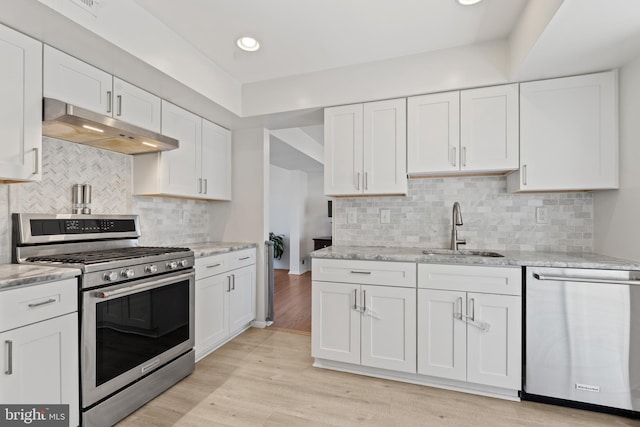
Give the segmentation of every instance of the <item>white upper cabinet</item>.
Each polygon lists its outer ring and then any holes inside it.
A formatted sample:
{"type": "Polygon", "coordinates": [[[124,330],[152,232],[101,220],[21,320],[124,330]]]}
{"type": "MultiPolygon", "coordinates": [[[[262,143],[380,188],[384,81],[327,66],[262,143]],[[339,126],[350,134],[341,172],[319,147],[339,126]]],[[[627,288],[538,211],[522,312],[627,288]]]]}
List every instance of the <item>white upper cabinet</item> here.
{"type": "Polygon", "coordinates": [[[41,179],[42,115],[42,44],[37,41],[8,28],[0,25],[0,64],[2,64],[2,79],[0,79],[0,91],[2,98],[0,105],[0,139],[2,147],[0,151],[0,180],[17,181],[37,181],[41,179]]]}
{"type": "Polygon", "coordinates": [[[201,158],[202,164],[202,178],[203,182],[202,193],[206,198],[220,200],[231,200],[232,189],[231,184],[231,132],[203,118],[202,123],[202,154],[201,158]]]}
{"type": "Polygon", "coordinates": [[[460,171],[501,171],[517,169],[519,164],[519,129],[518,106],[518,84],[504,85],[460,91],[460,171]]]}
{"type": "Polygon", "coordinates": [[[407,113],[408,127],[408,156],[407,161],[409,174],[454,172],[459,170],[458,151],[459,153],[460,132],[459,91],[412,97],[408,98],[408,109],[407,113]]]}
{"type": "Polygon", "coordinates": [[[408,174],[417,176],[424,175],[506,171],[518,169],[518,84],[506,85],[441,93],[408,98],[408,174]]]}
{"type": "Polygon", "coordinates": [[[508,176],[508,191],[544,191],[589,190],[618,188],[618,156],[617,71],[524,83],[520,84],[520,124],[521,128],[520,149],[520,170],[508,176]]]}
{"type": "Polygon", "coordinates": [[[349,195],[362,193],[362,187],[360,183],[363,172],[362,154],[363,150],[363,104],[359,104],[328,108],[325,109],[324,118],[324,136],[325,140],[324,149],[324,191],[326,195],[349,195]]]}
{"type": "Polygon", "coordinates": [[[60,100],[98,113],[107,115],[159,133],[161,128],[160,122],[161,100],[156,96],[60,51],[45,45],[44,52],[44,96],[60,100]]]}
{"type": "Polygon", "coordinates": [[[114,76],[113,81],[113,116],[129,123],[157,132],[161,132],[161,99],[156,96],[118,78],[114,76]]]}
{"type": "Polygon", "coordinates": [[[173,104],[162,100],[162,134],[178,139],[180,145],[178,149],[155,153],[139,154],[134,157],[134,195],[166,195],[179,197],[216,200],[231,200],[231,132],[173,104]]]}
{"type": "Polygon", "coordinates": [[[325,194],[337,196],[369,194],[373,195],[390,194],[407,194],[406,163],[406,109],[405,98],[385,101],[336,107],[325,109],[325,194]]]}

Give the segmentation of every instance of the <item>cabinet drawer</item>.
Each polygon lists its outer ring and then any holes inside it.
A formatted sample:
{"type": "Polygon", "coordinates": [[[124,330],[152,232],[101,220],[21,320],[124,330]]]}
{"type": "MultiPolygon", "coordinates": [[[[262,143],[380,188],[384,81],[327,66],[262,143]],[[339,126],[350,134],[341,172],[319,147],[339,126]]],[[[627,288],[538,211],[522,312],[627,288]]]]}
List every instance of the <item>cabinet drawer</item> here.
{"type": "Polygon", "coordinates": [[[0,332],[9,330],[65,314],[77,311],[78,291],[78,280],[74,278],[0,292],[0,332]]]}
{"type": "Polygon", "coordinates": [[[427,264],[418,264],[418,288],[424,288],[475,292],[482,293],[491,293],[511,295],[521,295],[521,289],[522,275],[520,267],[492,267],[449,265],[427,264]]]}
{"type": "Polygon", "coordinates": [[[231,269],[235,269],[251,265],[256,263],[256,249],[248,249],[246,250],[236,251],[228,254],[230,259],[229,264],[231,269]]]}
{"type": "Polygon", "coordinates": [[[312,276],[314,281],[324,281],[379,285],[406,287],[416,287],[416,263],[369,261],[328,259],[315,258],[313,261],[312,276]]]}
{"type": "Polygon", "coordinates": [[[195,280],[198,280],[225,272],[230,270],[230,258],[228,252],[223,254],[204,257],[195,259],[195,280]]]}

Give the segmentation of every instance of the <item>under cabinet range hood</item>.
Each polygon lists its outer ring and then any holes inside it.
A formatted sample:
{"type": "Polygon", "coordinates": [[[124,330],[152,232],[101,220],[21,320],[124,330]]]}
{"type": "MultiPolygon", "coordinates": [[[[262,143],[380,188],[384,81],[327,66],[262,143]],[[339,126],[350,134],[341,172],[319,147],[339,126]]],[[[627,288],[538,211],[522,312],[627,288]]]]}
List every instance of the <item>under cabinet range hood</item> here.
{"type": "Polygon", "coordinates": [[[179,141],[152,131],[127,123],[109,116],[104,115],[51,98],[43,98],[43,136],[79,143],[126,154],[137,154],[171,150],[179,147],[179,141]]]}

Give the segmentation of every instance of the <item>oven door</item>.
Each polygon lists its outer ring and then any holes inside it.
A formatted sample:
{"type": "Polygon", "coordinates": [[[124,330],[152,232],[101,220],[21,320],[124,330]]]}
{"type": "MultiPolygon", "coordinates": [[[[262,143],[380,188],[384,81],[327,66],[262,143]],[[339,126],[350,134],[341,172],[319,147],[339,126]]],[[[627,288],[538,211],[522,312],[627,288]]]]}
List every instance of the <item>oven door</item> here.
{"type": "Polygon", "coordinates": [[[189,269],[167,275],[124,283],[108,287],[82,292],[81,358],[82,406],[86,408],[160,367],[193,348],[194,344],[194,269],[189,269]]]}

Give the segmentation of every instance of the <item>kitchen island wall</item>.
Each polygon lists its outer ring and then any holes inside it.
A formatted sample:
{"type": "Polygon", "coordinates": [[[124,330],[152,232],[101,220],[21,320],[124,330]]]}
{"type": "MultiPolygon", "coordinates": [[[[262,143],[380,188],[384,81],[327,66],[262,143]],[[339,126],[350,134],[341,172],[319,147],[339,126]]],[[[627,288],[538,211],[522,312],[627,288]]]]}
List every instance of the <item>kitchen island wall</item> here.
{"type": "Polygon", "coordinates": [[[0,184],[0,263],[11,262],[11,212],[43,213],[71,213],[72,205],[71,201],[73,184],[92,184],[92,214],[139,214],[141,218],[142,234],[140,245],[182,245],[210,240],[215,237],[210,234],[211,202],[144,196],[132,196],[132,176],[133,160],[132,156],[50,138],[43,138],[42,157],[43,173],[41,182],[28,183],[0,184]]]}
{"type": "Polygon", "coordinates": [[[467,245],[462,249],[535,250],[571,252],[591,252],[593,248],[593,193],[583,192],[519,194],[506,193],[506,176],[477,176],[409,179],[408,196],[334,198],[334,245],[448,248],[450,243],[452,208],[454,201],[460,202],[464,225],[458,227],[459,238],[466,239],[467,245]],[[548,224],[536,223],[536,207],[545,207],[548,213],[548,224]],[[389,223],[381,223],[381,212],[388,208],[390,215],[389,223]]]}

